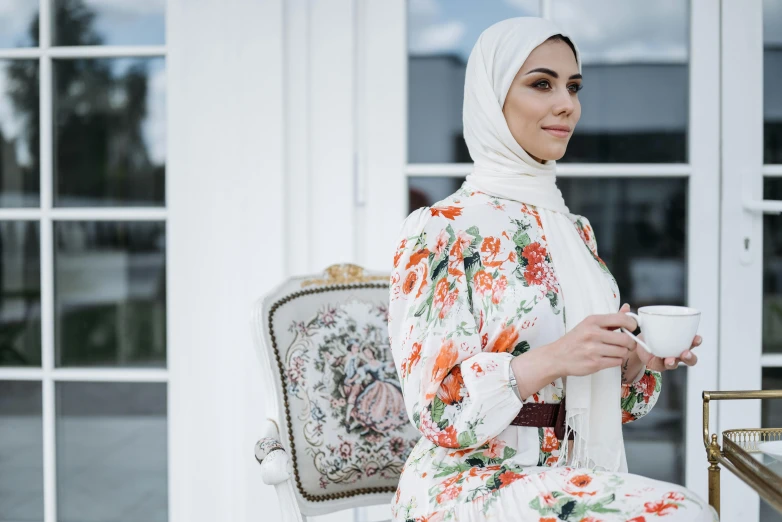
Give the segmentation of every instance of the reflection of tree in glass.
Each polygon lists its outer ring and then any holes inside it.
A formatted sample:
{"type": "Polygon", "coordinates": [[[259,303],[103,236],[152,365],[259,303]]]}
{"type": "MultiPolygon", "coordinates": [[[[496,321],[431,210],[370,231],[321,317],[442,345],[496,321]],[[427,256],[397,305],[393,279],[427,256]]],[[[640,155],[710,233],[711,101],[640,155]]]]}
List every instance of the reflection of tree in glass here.
{"type": "MultiPolygon", "coordinates": [[[[142,125],[147,115],[148,60],[88,59],[63,59],[54,61],[55,163],[55,191],[58,204],[64,206],[83,206],[129,204],[162,204],[164,197],[164,165],[152,165],[142,134],[142,125]]],[[[62,0],[55,3],[56,28],[59,40],[73,45],[101,45],[103,40],[94,27],[95,14],[80,0],[62,0]]],[[[39,129],[38,120],[38,77],[28,70],[29,64],[19,63],[11,67],[9,73],[13,87],[13,101],[19,111],[31,115],[27,129],[31,149],[37,150],[39,129]]],[[[38,25],[36,20],[30,27],[31,38],[38,44],[38,25]]]]}

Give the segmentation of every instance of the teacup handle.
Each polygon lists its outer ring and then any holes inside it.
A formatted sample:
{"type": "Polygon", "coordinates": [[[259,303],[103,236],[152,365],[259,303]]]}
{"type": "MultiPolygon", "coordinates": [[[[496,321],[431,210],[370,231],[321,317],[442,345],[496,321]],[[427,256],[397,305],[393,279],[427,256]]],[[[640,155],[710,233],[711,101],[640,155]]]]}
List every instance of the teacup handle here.
{"type": "MultiPolygon", "coordinates": [[[[632,338],[645,349],[647,352],[652,353],[652,350],[645,343],[632,333],[623,327],[622,326],[621,330],[632,338]]],[[[642,327],[641,318],[637,314],[630,312],[626,312],[626,315],[633,317],[636,321],[639,327],[642,327]]]]}

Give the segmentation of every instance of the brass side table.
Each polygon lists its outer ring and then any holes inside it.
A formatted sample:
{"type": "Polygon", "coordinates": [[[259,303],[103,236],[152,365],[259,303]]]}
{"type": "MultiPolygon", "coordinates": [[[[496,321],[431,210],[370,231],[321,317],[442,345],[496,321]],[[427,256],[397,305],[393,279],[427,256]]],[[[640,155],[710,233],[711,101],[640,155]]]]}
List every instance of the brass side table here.
{"type": "Polygon", "coordinates": [[[726,430],[722,432],[722,449],[719,445],[717,434],[710,434],[710,420],[709,405],[712,400],[782,399],[782,390],[763,390],[761,391],[703,391],[703,434],[709,465],[709,503],[719,514],[720,510],[720,465],[729,470],[752,488],[778,512],[782,513],[782,463],[759,453],[758,446],[762,442],[782,440],[782,428],[750,429],[740,429],[726,430]]]}

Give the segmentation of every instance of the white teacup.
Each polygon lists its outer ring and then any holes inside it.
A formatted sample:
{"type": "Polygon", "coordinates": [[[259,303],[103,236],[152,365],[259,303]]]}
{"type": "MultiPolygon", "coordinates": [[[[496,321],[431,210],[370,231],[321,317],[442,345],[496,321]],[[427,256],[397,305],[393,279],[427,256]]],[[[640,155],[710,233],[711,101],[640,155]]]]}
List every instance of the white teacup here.
{"type": "Polygon", "coordinates": [[[645,341],[642,341],[623,327],[622,331],[626,333],[653,355],[663,358],[678,357],[686,350],[690,348],[698,329],[701,313],[698,309],[676,306],[646,306],[638,309],[638,314],[628,312],[627,315],[635,318],[644,335],[645,341]]]}

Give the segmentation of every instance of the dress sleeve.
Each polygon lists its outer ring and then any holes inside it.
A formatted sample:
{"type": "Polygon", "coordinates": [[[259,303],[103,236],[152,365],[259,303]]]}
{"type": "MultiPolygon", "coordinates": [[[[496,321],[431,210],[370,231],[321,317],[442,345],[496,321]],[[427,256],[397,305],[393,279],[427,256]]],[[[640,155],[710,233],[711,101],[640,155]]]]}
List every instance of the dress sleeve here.
{"type": "MultiPolygon", "coordinates": [[[[632,384],[622,384],[622,396],[621,403],[623,423],[631,422],[644,416],[651,410],[657,401],[661,390],[662,376],[660,372],[651,371],[647,369],[632,384]]],[[[599,256],[594,232],[589,222],[586,218],[578,216],[575,223],[582,238],[600,264],[606,269],[605,264],[599,256]]]]}
{"type": "Polygon", "coordinates": [[[509,384],[511,353],[484,352],[484,344],[470,304],[470,291],[466,280],[465,260],[478,250],[478,241],[470,231],[458,227],[453,219],[461,213],[458,207],[424,208],[410,215],[405,222],[394,260],[390,286],[389,333],[392,352],[402,387],[408,416],[424,437],[442,447],[466,449],[480,446],[503,431],[518,413],[522,404],[513,392],[509,384]]]}
{"type": "Polygon", "coordinates": [[[640,418],[649,413],[657,401],[661,390],[662,378],[662,373],[646,369],[641,378],[634,383],[622,385],[622,396],[621,403],[623,423],[631,422],[640,418]]]}

